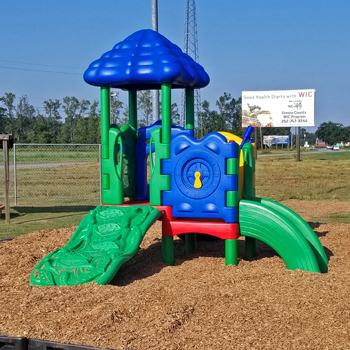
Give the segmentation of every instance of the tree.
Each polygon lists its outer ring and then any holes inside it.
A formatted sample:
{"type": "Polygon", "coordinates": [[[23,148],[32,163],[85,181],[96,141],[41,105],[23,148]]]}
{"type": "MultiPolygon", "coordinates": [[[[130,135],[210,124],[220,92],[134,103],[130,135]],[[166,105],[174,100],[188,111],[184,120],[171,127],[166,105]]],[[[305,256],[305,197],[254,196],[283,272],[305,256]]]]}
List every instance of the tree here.
{"type": "Polygon", "coordinates": [[[95,144],[99,143],[101,139],[100,120],[100,112],[98,109],[99,105],[97,101],[93,101],[95,102],[91,105],[87,119],[87,123],[86,140],[87,143],[95,144]]]}
{"type": "Polygon", "coordinates": [[[120,126],[122,125],[120,117],[121,117],[121,109],[123,108],[123,104],[119,99],[119,94],[117,90],[116,92],[112,93],[111,96],[110,115],[110,124],[116,124],[120,126]]]}
{"type": "Polygon", "coordinates": [[[316,131],[316,136],[320,139],[326,142],[327,144],[332,145],[341,142],[342,140],[344,126],[340,123],[335,123],[328,121],[330,122],[325,122],[320,125],[316,131]]]}
{"type": "Polygon", "coordinates": [[[140,113],[143,119],[139,118],[139,127],[146,126],[148,126],[152,119],[152,106],[151,91],[149,90],[146,90],[142,91],[138,91],[138,110],[140,113]]]}
{"type": "Polygon", "coordinates": [[[344,142],[350,142],[350,126],[346,126],[348,127],[344,127],[342,131],[342,139],[340,139],[344,142]]]}
{"type": "Polygon", "coordinates": [[[219,118],[219,115],[217,111],[214,111],[210,110],[210,104],[209,102],[205,100],[202,104],[202,112],[200,112],[200,117],[202,121],[204,135],[205,135],[212,131],[217,131],[219,130],[217,122],[219,118]]]}
{"type": "Polygon", "coordinates": [[[50,143],[50,133],[49,126],[47,120],[47,119],[44,115],[40,114],[36,116],[34,126],[33,124],[33,129],[28,133],[28,137],[30,141],[30,142],[37,143],[50,143]]]}
{"type": "Polygon", "coordinates": [[[2,107],[0,107],[0,133],[5,133],[7,121],[6,113],[6,109],[2,107]]]}
{"type": "Polygon", "coordinates": [[[210,110],[210,105],[208,101],[204,101],[202,104],[202,112],[200,113],[200,117],[202,121],[204,135],[209,132],[216,131],[227,131],[242,136],[241,115],[241,98],[236,99],[231,96],[231,94],[225,93],[215,102],[219,112],[210,110]]]}
{"type": "Polygon", "coordinates": [[[177,104],[178,103],[172,103],[171,108],[171,112],[172,124],[177,126],[180,125],[180,115],[179,110],[177,104]]]}
{"type": "Polygon", "coordinates": [[[29,104],[27,96],[22,96],[19,101],[18,105],[16,109],[16,118],[14,122],[14,126],[15,128],[14,133],[15,139],[16,137],[17,142],[29,142],[28,134],[32,128],[35,122],[35,108],[29,104]]]}
{"type": "Polygon", "coordinates": [[[16,96],[12,93],[5,93],[5,96],[1,97],[0,100],[3,104],[5,108],[5,119],[6,117],[5,132],[8,133],[13,134],[13,132],[15,128],[14,124],[15,118],[15,108],[14,103],[16,96]]]}
{"type": "Polygon", "coordinates": [[[63,108],[66,115],[65,123],[62,128],[61,141],[65,143],[73,143],[79,140],[83,139],[82,133],[86,132],[86,127],[82,119],[84,116],[90,105],[90,101],[86,100],[79,101],[76,97],[68,97],[68,96],[63,99],[63,108]],[[80,130],[77,130],[77,125],[80,130]]]}

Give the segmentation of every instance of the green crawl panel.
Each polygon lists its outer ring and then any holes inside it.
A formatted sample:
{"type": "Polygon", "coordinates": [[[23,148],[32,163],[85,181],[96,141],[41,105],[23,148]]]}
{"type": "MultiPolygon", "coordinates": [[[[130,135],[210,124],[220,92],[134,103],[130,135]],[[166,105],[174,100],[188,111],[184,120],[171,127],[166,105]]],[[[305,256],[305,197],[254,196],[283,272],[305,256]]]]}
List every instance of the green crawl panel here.
{"type": "Polygon", "coordinates": [[[286,264],[289,270],[299,269],[314,272],[321,272],[313,250],[308,242],[295,224],[290,220],[275,210],[263,204],[253,201],[241,200],[239,206],[239,219],[241,235],[254,238],[262,241],[270,246],[279,254],[286,264]]]}
{"type": "Polygon", "coordinates": [[[308,224],[297,214],[293,211],[287,207],[281,204],[271,200],[263,198],[253,198],[253,201],[260,203],[274,210],[288,219],[296,226],[303,235],[306,240],[308,241],[312,248],[322,273],[328,270],[328,260],[322,245],[317,236],[308,224]]]}
{"type": "Polygon", "coordinates": [[[160,216],[159,210],[150,206],[132,206],[128,207],[114,206],[98,206],[84,218],[65,247],[55,250],[44,258],[33,270],[30,280],[30,285],[48,286],[57,285],[74,285],[92,282],[105,285],[111,281],[122,264],[134,256],[138,249],[147,230],[160,216]]]}

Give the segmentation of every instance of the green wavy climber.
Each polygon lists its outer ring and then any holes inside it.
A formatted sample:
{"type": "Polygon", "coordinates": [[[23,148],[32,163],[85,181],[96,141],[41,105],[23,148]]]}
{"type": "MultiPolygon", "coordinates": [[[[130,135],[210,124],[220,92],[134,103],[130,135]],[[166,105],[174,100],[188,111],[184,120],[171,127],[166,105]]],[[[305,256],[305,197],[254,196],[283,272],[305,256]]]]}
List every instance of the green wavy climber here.
{"type": "Polygon", "coordinates": [[[100,284],[107,284],[113,279],[121,265],[127,261],[135,255],[147,230],[160,217],[160,211],[150,206],[131,206],[127,207],[115,206],[98,206],[84,218],[65,247],[55,250],[40,261],[33,271],[30,278],[30,285],[48,286],[59,285],[74,285],[92,282],[100,284]]]}

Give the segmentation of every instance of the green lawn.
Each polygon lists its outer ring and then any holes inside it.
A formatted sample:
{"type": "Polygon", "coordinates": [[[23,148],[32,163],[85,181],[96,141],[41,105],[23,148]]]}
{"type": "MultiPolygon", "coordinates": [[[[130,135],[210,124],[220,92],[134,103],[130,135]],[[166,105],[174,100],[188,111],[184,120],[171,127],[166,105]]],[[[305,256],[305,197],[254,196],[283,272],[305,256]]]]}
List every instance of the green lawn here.
{"type": "Polygon", "coordinates": [[[0,240],[9,238],[35,231],[46,229],[52,230],[53,229],[66,227],[77,226],[86,214],[91,210],[95,208],[94,206],[71,206],[49,207],[32,207],[23,206],[19,207],[11,207],[11,220],[10,224],[5,224],[5,215],[4,211],[0,220],[0,240]]]}
{"type": "Polygon", "coordinates": [[[307,153],[302,155],[300,163],[296,161],[294,155],[289,155],[259,157],[256,166],[256,191],[258,196],[264,197],[279,201],[288,199],[311,200],[321,200],[350,201],[350,152],[327,152],[323,153],[307,153]]]}

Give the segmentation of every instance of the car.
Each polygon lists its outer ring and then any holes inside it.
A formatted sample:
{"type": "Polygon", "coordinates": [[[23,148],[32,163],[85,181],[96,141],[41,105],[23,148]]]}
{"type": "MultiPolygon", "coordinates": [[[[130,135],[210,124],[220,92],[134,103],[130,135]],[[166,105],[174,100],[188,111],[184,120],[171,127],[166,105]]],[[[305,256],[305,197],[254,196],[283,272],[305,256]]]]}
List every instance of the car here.
{"type": "Polygon", "coordinates": [[[334,150],[332,151],[339,151],[339,149],[340,149],[338,145],[334,145],[332,149],[334,150]]]}
{"type": "Polygon", "coordinates": [[[331,145],[327,145],[326,148],[329,149],[333,149],[333,146],[331,145]]]}

